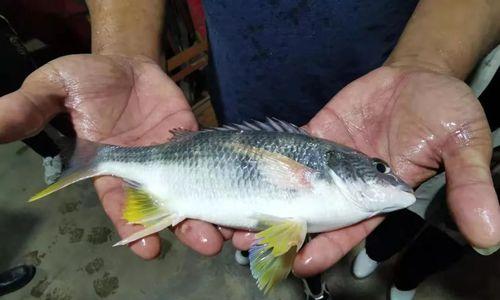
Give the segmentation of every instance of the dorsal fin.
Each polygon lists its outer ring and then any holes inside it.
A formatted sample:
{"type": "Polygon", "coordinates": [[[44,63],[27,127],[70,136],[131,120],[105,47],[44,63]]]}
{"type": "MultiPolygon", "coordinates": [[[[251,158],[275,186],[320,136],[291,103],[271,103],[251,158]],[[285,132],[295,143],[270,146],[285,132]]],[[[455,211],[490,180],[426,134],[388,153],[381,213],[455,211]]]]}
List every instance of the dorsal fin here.
{"type": "Polygon", "coordinates": [[[206,131],[257,131],[278,132],[282,132],[293,133],[298,134],[309,135],[309,133],[303,129],[291,123],[286,122],[275,118],[266,118],[266,122],[257,121],[253,121],[249,122],[245,121],[240,124],[231,124],[220,127],[206,129],[206,131]]]}
{"type": "Polygon", "coordinates": [[[178,128],[174,128],[170,130],[170,134],[171,132],[174,137],[182,136],[193,132],[189,130],[180,127],[178,128]]]}
{"type": "Polygon", "coordinates": [[[181,128],[174,128],[170,130],[170,132],[172,135],[172,136],[169,141],[170,142],[179,141],[184,139],[187,138],[187,139],[191,137],[192,135],[198,133],[195,131],[191,131],[187,129],[181,128]]]}

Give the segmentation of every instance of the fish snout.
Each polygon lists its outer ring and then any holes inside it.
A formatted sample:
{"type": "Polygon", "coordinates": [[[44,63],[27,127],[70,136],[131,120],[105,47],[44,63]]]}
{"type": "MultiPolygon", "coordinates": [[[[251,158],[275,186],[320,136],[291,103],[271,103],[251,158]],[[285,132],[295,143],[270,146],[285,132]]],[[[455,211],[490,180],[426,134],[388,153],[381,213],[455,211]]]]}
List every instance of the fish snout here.
{"type": "Polygon", "coordinates": [[[404,183],[401,183],[396,187],[400,190],[404,192],[405,192],[409,193],[414,194],[414,191],[412,187],[407,184],[403,182],[404,183]]]}

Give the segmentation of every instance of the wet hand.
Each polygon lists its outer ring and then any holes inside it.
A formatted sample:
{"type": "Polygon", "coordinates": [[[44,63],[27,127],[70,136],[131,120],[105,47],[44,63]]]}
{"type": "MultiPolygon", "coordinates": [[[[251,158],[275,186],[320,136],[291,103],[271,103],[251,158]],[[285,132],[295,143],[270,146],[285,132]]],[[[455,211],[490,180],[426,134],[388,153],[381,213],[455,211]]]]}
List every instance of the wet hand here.
{"type": "MultiPolygon", "coordinates": [[[[39,133],[53,117],[62,112],[69,112],[78,138],[104,143],[128,146],[163,143],[170,138],[169,130],[173,128],[197,129],[197,124],[190,107],[181,91],[173,81],[168,78],[158,65],[149,59],[138,57],[87,55],[73,55],[57,59],[41,67],[30,75],[19,90],[0,98],[0,144],[22,139],[39,133]]],[[[206,255],[213,255],[220,251],[225,236],[231,236],[231,231],[217,229],[212,225],[204,222],[189,220],[178,225],[173,231],[181,241],[195,250],[206,255]]],[[[123,186],[121,180],[107,176],[96,179],[94,183],[104,209],[122,238],[140,230],[140,226],[127,224],[121,217],[124,201],[123,186]]],[[[131,249],[140,256],[147,259],[156,257],[161,249],[158,235],[152,235],[131,244],[131,249]]]]}
{"type": "MultiPolygon", "coordinates": [[[[447,176],[447,200],[452,214],[460,230],[472,245],[481,248],[495,247],[500,241],[500,209],[491,178],[490,165],[492,147],[490,129],[481,106],[468,87],[461,81],[451,77],[423,70],[403,68],[384,67],[376,70],[350,84],[339,93],[306,125],[306,129],[316,136],[337,141],[360,150],[371,156],[379,157],[389,162],[399,176],[414,187],[434,175],[440,166],[444,166],[447,176]]],[[[380,217],[344,229],[319,235],[301,250],[294,264],[295,272],[300,275],[310,275],[327,269],[357,244],[381,221],[380,217]]]]}
{"type": "MultiPolygon", "coordinates": [[[[489,248],[500,243],[500,211],[497,197],[494,190],[489,167],[491,156],[491,143],[490,130],[482,108],[470,89],[462,82],[454,78],[423,70],[382,67],[353,82],[338,93],[304,128],[316,136],[336,141],[359,150],[371,156],[386,160],[399,176],[414,187],[435,174],[440,166],[444,165],[447,174],[449,207],[461,231],[471,244],[480,248],[489,248]]],[[[382,217],[376,217],[343,229],[320,234],[302,248],[294,262],[294,272],[300,276],[310,276],[328,269],[359,243],[382,221],[382,217]]],[[[248,248],[254,239],[252,234],[236,232],[233,238],[235,246],[242,249],[248,248]]]]}

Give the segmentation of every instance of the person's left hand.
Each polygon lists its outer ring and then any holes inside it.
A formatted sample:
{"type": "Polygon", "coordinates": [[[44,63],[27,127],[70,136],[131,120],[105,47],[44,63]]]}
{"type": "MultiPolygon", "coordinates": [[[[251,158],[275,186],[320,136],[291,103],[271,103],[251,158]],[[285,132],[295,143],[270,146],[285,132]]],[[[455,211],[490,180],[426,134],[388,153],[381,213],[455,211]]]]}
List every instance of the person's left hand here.
{"type": "MultiPolygon", "coordinates": [[[[304,128],[315,136],[332,140],[357,149],[368,155],[386,160],[400,177],[414,187],[435,174],[439,167],[444,164],[448,185],[448,200],[451,211],[461,231],[471,244],[480,248],[496,247],[500,241],[500,207],[493,187],[489,166],[491,158],[491,133],[482,108],[470,89],[459,79],[420,69],[382,67],[351,83],[337,94],[304,128]]],[[[294,273],[300,276],[309,276],[322,272],[334,264],[371,232],[382,221],[380,216],[346,228],[318,235],[301,249],[294,263],[294,273]]],[[[232,238],[236,247],[242,249],[248,248],[254,239],[252,234],[237,231],[232,238]]]]}

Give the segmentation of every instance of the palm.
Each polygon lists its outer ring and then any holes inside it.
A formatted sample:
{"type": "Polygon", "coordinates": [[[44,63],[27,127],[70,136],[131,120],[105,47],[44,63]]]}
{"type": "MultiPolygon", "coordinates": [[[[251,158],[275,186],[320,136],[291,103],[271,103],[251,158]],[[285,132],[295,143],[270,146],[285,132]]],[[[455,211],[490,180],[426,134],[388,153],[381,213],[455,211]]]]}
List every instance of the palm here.
{"type": "Polygon", "coordinates": [[[460,81],[442,75],[420,72],[407,73],[401,70],[386,68],[376,71],[350,85],[335,97],[306,127],[315,135],[338,141],[358,149],[369,155],[386,159],[399,175],[409,183],[414,186],[433,175],[442,163],[441,151],[472,144],[478,147],[490,147],[490,131],[482,109],[469,88],[460,81]]]}
{"type": "MultiPolygon", "coordinates": [[[[74,56],[53,62],[48,66],[58,70],[64,70],[63,78],[69,96],[65,101],[65,105],[71,115],[77,135],[84,139],[119,145],[146,145],[165,142],[170,136],[169,130],[178,127],[197,130],[196,122],[188,104],[179,88],[169,79],[156,64],[138,59],[115,57],[89,56],[74,56]],[[67,84],[76,81],[80,84],[67,84]]],[[[106,212],[113,222],[122,238],[138,230],[137,226],[128,225],[121,217],[124,194],[121,181],[110,177],[103,177],[95,181],[96,189],[106,212]]],[[[159,242],[156,236],[145,238],[142,243],[131,245],[133,250],[142,256],[148,258],[156,256],[159,248],[159,242]]]]}
{"type": "Polygon", "coordinates": [[[47,67],[53,69],[61,75],[68,96],[64,104],[70,113],[78,136],[85,139],[115,144],[132,145],[141,145],[165,142],[170,137],[169,130],[175,127],[183,127],[192,130],[196,130],[196,122],[188,104],[179,88],[166,76],[156,64],[145,60],[106,56],[78,55],[64,58],[50,63],[47,67]]]}
{"type": "MultiPolygon", "coordinates": [[[[477,193],[486,193],[487,198],[495,198],[494,192],[488,184],[479,178],[473,179],[462,176],[456,169],[466,172],[479,166],[473,164],[480,157],[472,157],[472,163],[463,161],[463,155],[478,156],[491,154],[490,131],[482,109],[469,88],[458,80],[441,75],[421,71],[417,72],[386,67],[377,70],[353,82],[343,90],[304,127],[314,135],[337,141],[357,149],[369,155],[387,160],[394,169],[404,180],[414,186],[433,175],[444,161],[448,173],[450,206],[461,230],[475,244],[483,243],[489,239],[495,240],[499,232],[478,229],[468,223],[478,208],[485,210],[491,208],[493,212],[498,213],[498,205],[491,201],[482,203],[468,201],[478,197],[477,193]],[[450,164],[454,167],[448,170],[450,164]]],[[[319,235],[301,251],[295,263],[295,271],[301,275],[309,275],[322,271],[339,259],[361,240],[381,221],[379,217],[344,229],[319,235]]]]}
{"type": "MultiPolygon", "coordinates": [[[[20,90],[5,96],[1,102],[0,129],[1,127],[0,142],[8,142],[31,134],[42,129],[45,123],[57,113],[64,111],[69,112],[76,132],[79,138],[117,145],[147,145],[165,142],[170,138],[169,130],[180,127],[191,130],[197,130],[197,124],[188,104],[179,88],[164,73],[156,64],[147,59],[116,56],[82,55],[73,55],[58,59],[40,68],[28,77],[20,90]]],[[[102,177],[95,181],[96,189],[106,212],[123,238],[139,230],[139,226],[127,225],[121,216],[124,197],[121,181],[110,177],[102,177]]],[[[221,234],[210,224],[189,220],[175,230],[180,240],[204,254],[213,254],[220,249],[222,242],[221,234]]],[[[155,257],[159,252],[159,240],[157,236],[150,236],[130,246],[136,253],[145,258],[155,257]]]]}

